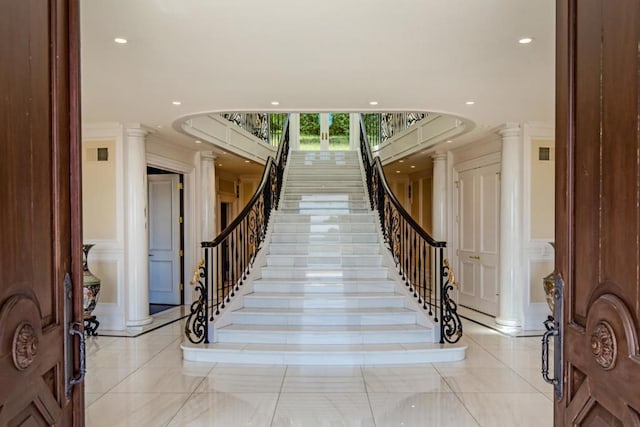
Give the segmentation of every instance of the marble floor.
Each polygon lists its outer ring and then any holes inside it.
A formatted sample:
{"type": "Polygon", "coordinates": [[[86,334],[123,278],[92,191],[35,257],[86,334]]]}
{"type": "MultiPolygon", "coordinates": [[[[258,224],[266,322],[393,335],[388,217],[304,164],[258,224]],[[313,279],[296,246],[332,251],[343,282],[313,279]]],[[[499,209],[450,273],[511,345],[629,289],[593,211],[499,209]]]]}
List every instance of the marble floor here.
{"type": "Polygon", "coordinates": [[[552,388],[540,378],[540,337],[507,337],[473,322],[465,322],[465,341],[469,346],[466,360],[454,363],[384,366],[246,366],[183,362],[180,347],[183,324],[181,320],[136,338],[90,337],[88,347],[86,390],[86,426],[109,426],[273,426],[302,427],[325,426],[456,426],[551,426],[553,409],[552,388]]]}

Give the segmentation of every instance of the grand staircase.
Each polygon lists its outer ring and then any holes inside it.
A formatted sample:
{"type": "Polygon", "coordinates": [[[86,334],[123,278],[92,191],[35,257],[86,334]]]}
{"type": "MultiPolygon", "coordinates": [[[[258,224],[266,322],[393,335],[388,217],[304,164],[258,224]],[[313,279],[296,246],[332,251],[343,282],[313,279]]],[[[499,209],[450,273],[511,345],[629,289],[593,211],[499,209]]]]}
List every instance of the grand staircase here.
{"type": "Polygon", "coordinates": [[[466,345],[438,345],[439,331],[399,281],[392,262],[381,243],[376,215],[370,209],[357,152],[293,152],[289,157],[279,209],[272,214],[267,238],[256,267],[237,295],[210,327],[209,345],[182,344],[185,360],[234,363],[304,364],[397,364],[460,360],[464,358],[466,345]]]}

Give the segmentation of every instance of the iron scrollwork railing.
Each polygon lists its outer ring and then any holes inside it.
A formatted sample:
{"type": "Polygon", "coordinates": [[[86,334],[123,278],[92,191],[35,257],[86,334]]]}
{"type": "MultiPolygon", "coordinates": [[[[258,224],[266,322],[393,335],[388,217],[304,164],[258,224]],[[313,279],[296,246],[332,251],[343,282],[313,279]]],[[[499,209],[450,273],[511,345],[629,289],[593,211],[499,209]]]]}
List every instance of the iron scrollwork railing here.
{"type": "Polygon", "coordinates": [[[254,195],[236,219],[212,241],[206,241],[201,243],[204,252],[203,259],[195,273],[193,281],[198,297],[193,303],[185,327],[185,334],[192,343],[209,343],[209,324],[232,299],[245,281],[252,268],[258,253],[265,238],[271,212],[278,207],[284,172],[288,157],[289,145],[289,131],[288,120],[285,119],[284,128],[275,160],[269,156],[261,181],[254,195]]]}
{"type": "Polygon", "coordinates": [[[282,139],[284,124],[288,119],[287,113],[225,113],[220,116],[233,123],[269,144],[277,146],[282,139]]]}
{"type": "Polygon", "coordinates": [[[371,146],[376,146],[383,143],[395,135],[412,126],[427,116],[427,113],[411,112],[399,112],[395,113],[364,113],[361,115],[368,141],[371,146]]]}
{"type": "Polygon", "coordinates": [[[365,123],[361,119],[360,134],[360,151],[365,171],[371,208],[378,212],[384,243],[392,256],[399,274],[409,290],[436,323],[440,324],[440,342],[456,343],[462,335],[462,324],[457,311],[457,305],[450,295],[456,285],[453,272],[445,255],[446,242],[435,240],[415,222],[398,201],[389,187],[379,157],[373,158],[366,132],[365,123]]]}

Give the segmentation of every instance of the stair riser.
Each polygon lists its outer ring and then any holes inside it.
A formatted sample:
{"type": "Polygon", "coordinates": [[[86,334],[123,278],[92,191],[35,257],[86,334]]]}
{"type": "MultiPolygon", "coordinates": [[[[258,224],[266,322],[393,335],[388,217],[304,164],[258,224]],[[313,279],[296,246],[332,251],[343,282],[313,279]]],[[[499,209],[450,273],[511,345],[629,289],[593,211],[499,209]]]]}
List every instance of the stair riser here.
{"type": "Polygon", "coordinates": [[[303,256],[269,255],[267,258],[267,266],[272,267],[295,267],[297,268],[319,266],[330,266],[335,268],[348,267],[382,267],[382,255],[366,255],[346,257],[332,256],[303,256]]]}
{"type": "Polygon", "coordinates": [[[248,308],[262,308],[323,309],[375,308],[400,308],[404,306],[404,297],[400,296],[376,297],[368,297],[364,295],[360,296],[356,295],[344,298],[318,298],[317,296],[313,298],[287,298],[261,297],[257,292],[254,296],[246,296],[244,299],[244,306],[248,308]]]}
{"type": "Polygon", "coordinates": [[[359,188],[363,187],[362,179],[350,179],[344,178],[340,180],[321,180],[316,177],[315,179],[311,178],[307,180],[293,179],[293,177],[289,177],[289,179],[286,184],[287,189],[291,188],[292,189],[298,187],[312,188],[321,187],[335,187],[339,188],[346,187],[354,187],[359,188]]]}
{"type": "Polygon", "coordinates": [[[280,233],[271,236],[271,243],[303,243],[307,244],[342,243],[378,243],[378,235],[373,233],[347,234],[321,235],[290,233],[280,233]]]}
{"type": "MultiPolygon", "coordinates": [[[[358,181],[362,181],[362,175],[359,170],[355,170],[340,168],[331,170],[332,174],[325,174],[321,176],[322,180],[329,182],[347,180],[358,181]]],[[[291,182],[299,180],[311,180],[319,178],[319,174],[315,170],[310,171],[303,169],[299,170],[290,170],[287,176],[291,182]]]]}
{"type": "Polygon", "coordinates": [[[267,331],[248,332],[228,331],[221,329],[218,333],[219,342],[228,343],[276,344],[338,344],[408,344],[433,342],[432,334],[428,330],[420,331],[385,333],[342,333],[338,331],[330,333],[304,333],[290,334],[267,331]]]}
{"type": "Polygon", "coordinates": [[[334,224],[357,223],[374,223],[374,214],[333,215],[310,215],[294,214],[284,215],[276,212],[272,217],[275,224],[283,223],[290,224],[288,223],[307,224],[334,224]]]}
{"type": "Polygon", "coordinates": [[[322,214],[348,214],[352,213],[357,214],[362,214],[370,212],[368,209],[348,208],[289,208],[287,209],[283,208],[279,210],[286,214],[311,214],[315,215],[322,214]]]}
{"type": "Polygon", "coordinates": [[[355,280],[362,279],[388,279],[389,274],[388,270],[374,267],[366,269],[335,271],[330,271],[314,272],[309,269],[295,270],[285,267],[281,268],[269,267],[265,267],[261,269],[262,278],[267,279],[302,280],[314,280],[321,281],[328,278],[337,279],[355,280]]]}
{"type": "Polygon", "coordinates": [[[355,294],[360,293],[365,294],[367,293],[394,292],[394,284],[389,282],[374,284],[364,282],[361,284],[326,284],[318,285],[298,283],[294,284],[284,284],[276,282],[258,280],[254,282],[254,290],[256,293],[260,292],[281,293],[285,294],[292,293],[303,293],[311,295],[321,295],[327,293],[334,293],[355,294]]]}
{"type": "Polygon", "coordinates": [[[300,244],[276,244],[272,243],[267,250],[270,255],[310,255],[329,254],[338,256],[339,255],[367,255],[380,254],[380,249],[378,245],[360,245],[346,244],[342,245],[300,244]]]}
{"type": "Polygon", "coordinates": [[[287,314],[289,315],[280,314],[245,313],[239,312],[232,312],[232,322],[236,324],[247,325],[292,325],[315,326],[338,326],[361,325],[407,325],[416,323],[416,316],[415,312],[403,313],[357,314],[340,315],[320,314],[287,314]]]}
{"type": "Polygon", "coordinates": [[[296,201],[285,201],[280,202],[279,209],[286,211],[293,209],[296,210],[311,210],[315,211],[320,210],[325,210],[329,213],[337,209],[342,209],[365,210],[369,208],[369,204],[365,202],[337,201],[320,201],[316,202],[296,201]]]}
{"type": "Polygon", "coordinates": [[[361,233],[365,232],[374,233],[377,231],[374,223],[368,223],[360,224],[356,223],[336,224],[307,224],[285,223],[275,223],[273,228],[274,233],[361,233]]]}
{"type": "Polygon", "coordinates": [[[323,201],[332,202],[369,202],[364,193],[363,192],[358,194],[312,194],[286,194],[281,197],[281,202],[325,202],[323,201]]]}

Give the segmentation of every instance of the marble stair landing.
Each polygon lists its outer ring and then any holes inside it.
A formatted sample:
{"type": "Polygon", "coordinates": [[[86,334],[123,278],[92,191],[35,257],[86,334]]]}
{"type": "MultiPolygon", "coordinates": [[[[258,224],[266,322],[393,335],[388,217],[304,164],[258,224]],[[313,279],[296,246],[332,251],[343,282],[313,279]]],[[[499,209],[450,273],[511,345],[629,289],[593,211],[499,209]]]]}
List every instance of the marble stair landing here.
{"type": "Polygon", "coordinates": [[[324,365],[354,365],[399,364],[454,361],[464,359],[466,345],[438,345],[438,335],[431,322],[396,282],[397,275],[393,267],[386,264],[375,215],[370,209],[357,152],[294,152],[290,154],[278,212],[273,212],[261,265],[255,267],[248,288],[210,327],[210,345],[182,344],[185,360],[246,364],[324,365]]]}

